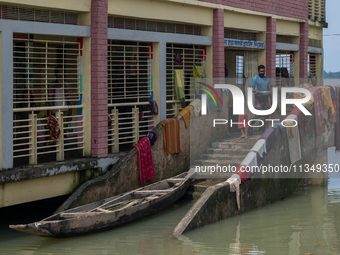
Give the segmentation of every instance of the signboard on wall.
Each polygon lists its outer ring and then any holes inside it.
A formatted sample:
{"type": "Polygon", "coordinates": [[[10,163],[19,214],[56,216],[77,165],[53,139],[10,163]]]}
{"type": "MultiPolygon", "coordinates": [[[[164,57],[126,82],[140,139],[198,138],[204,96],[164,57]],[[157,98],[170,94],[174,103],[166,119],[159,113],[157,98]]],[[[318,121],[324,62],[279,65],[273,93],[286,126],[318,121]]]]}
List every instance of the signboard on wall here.
{"type": "Polygon", "coordinates": [[[266,43],[261,41],[242,40],[235,39],[231,39],[225,38],[224,41],[224,46],[227,47],[235,47],[248,48],[265,49],[266,47],[266,43]]]}

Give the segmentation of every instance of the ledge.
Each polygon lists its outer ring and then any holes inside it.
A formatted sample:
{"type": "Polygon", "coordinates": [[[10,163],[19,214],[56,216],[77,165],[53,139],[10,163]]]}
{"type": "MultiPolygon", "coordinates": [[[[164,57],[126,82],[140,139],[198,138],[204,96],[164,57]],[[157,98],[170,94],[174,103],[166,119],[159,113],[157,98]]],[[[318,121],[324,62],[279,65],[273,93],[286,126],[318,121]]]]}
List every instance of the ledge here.
{"type": "Polygon", "coordinates": [[[84,171],[90,169],[96,169],[100,173],[104,173],[108,171],[110,167],[118,161],[122,157],[127,153],[118,153],[116,154],[111,154],[105,158],[80,158],[62,161],[60,162],[50,162],[42,164],[30,165],[23,167],[14,168],[9,170],[4,170],[0,171],[0,184],[23,181],[44,177],[52,176],[71,172],[78,171],[84,171]]]}

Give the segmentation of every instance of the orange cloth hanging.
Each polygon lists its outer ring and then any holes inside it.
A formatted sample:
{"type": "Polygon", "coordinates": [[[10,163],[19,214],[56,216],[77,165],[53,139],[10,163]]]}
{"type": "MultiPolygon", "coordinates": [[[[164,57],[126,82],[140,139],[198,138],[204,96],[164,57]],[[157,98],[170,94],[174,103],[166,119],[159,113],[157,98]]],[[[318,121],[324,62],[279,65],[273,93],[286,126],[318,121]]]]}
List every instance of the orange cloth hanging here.
{"type": "Polygon", "coordinates": [[[168,119],[164,120],[158,124],[163,125],[164,129],[164,134],[163,132],[164,140],[164,149],[165,155],[176,153],[180,153],[180,132],[179,121],[176,117],[172,119],[168,119]]]}

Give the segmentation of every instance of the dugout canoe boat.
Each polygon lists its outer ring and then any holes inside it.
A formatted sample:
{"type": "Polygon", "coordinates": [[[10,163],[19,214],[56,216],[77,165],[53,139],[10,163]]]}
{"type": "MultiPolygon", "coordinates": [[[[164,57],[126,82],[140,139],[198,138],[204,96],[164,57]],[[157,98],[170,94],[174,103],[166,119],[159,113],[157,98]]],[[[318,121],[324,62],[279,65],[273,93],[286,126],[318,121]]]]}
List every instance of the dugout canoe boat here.
{"type": "Polygon", "coordinates": [[[82,235],[90,233],[97,232],[117,227],[145,217],[155,213],[167,207],[183,196],[190,184],[193,173],[186,172],[179,175],[126,193],[71,209],[61,212],[37,222],[27,224],[11,225],[9,227],[14,230],[45,237],[64,237],[82,235]]]}

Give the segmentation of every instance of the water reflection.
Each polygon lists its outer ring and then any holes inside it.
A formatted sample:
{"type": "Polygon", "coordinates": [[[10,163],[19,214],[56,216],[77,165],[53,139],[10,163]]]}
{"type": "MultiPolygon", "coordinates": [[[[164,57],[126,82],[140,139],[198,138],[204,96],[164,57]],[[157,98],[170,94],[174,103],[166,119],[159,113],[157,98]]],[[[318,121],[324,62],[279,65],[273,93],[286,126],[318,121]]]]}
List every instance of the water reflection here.
{"type": "Polygon", "coordinates": [[[113,230],[85,236],[62,239],[54,239],[37,237],[14,231],[7,228],[8,223],[5,218],[0,224],[0,254],[25,254],[35,255],[48,254],[52,255],[69,254],[81,255],[94,254],[165,254],[169,255],[176,254],[234,254],[304,254],[308,253],[317,254],[340,254],[340,248],[340,187],[340,179],[331,179],[328,189],[321,187],[299,187],[293,195],[286,199],[232,218],[209,225],[186,233],[178,240],[171,235],[174,228],[192,205],[193,203],[179,202],[158,214],[140,221],[113,230]]]}
{"type": "Polygon", "coordinates": [[[340,253],[339,224],[340,217],[338,215],[340,207],[340,203],[334,203],[328,204],[328,196],[335,197],[340,200],[340,179],[332,179],[331,181],[333,188],[327,196],[327,189],[320,187],[302,187],[297,190],[293,196],[283,201],[276,202],[269,206],[258,209],[230,219],[206,226],[198,230],[185,233],[186,239],[181,239],[185,242],[195,244],[199,244],[203,249],[202,253],[222,254],[222,249],[224,253],[232,254],[260,254],[264,253],[273,254],[279,254],[278,250],[283,254],[303,254],[307,253],[320,254],[336,254],[340,253]]]}

